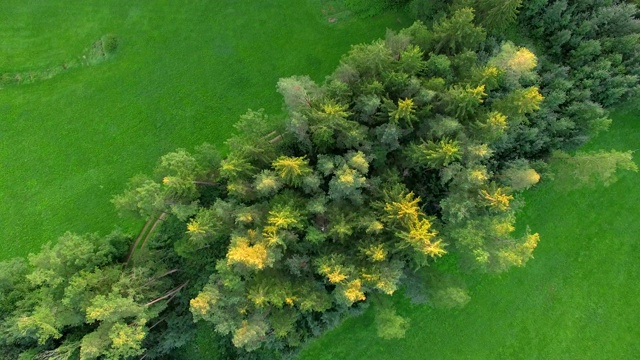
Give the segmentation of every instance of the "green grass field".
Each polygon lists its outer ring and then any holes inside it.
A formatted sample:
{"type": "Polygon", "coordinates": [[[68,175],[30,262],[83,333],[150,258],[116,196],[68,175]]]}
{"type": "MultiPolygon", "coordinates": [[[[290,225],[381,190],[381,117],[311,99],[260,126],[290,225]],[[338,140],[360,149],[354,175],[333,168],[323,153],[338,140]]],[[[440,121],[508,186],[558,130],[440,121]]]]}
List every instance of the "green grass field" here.
{"type": "Polygon", "coordinates": [[[160,156],[179,147],[191,148],[203,142],[221,144],[229,136],[233,123],[249,108],[265,108],[268,113],[278,115],[282,100],[275,90],[278,78],[307,73],[319,82],[335,68],[341,55],[353,44],[370,41],[384,35],[385,28],[400,28],[409,24],[406,14],[389,13],[372,19],[354,19],[324,0],[266,0],[262,1],[230,0],[180,2],[161,0],[138,2],[120,0],[46,1],[24,0],[4,0],[0,9],[0,38],[0,75],[43,71],[77,61],[94,42],[110,32],[118,37],[120,45],[114,57],[94,66],[72,67],[50,79],[28,84],[6,86],[0,90],[0,209],[0,259],[25,255],[68,230],[76,232],[109,232],[116,224],[134,232],[142,225],[135,221],[119,219],[109,199],[123,190],[127,179],[139,173],[149,173],[160,156]]]}
{"type": "MultiPolygon", "coordinates": [[[[204,1],[174,2],[159,0],[147,2],[79,0],[64,1],[4,0],[0,9],[0,75],[46,70],[76,60],[98,39],[109,32],[117,35],[121,45],[113,58],[93,66],[71,68],[48,80],[0,88],[0,245],[0,259],[25,255],[68,230],[78,232],[109,231],[117,224],[135,232],[137,221],[119,219],[109,199],[124,188],[126,179],[138,173],[149,173],[160,155],[179,147],[190,148],[205,141],[220,144],[227,138],[236,119],[248,108],[265,108],[269,114],[279,114],[281,98],[274,90],[279,77],[308,73],[317,81],[331,72],[350,45],[382,37],[385,27],[399,28],[410,24],[406,15],[391,13],[371,19],[354,19],[322,0],[204,1]]],[[[498,276],[468,275],[472,301],[462,310],[438,310],[412,305],[398,297],[398,312],[411,319],[411,327],[403,340],[387,341],[376,337],[372,311],[350,320],[306,347],[300,359],[630,359],[640,357],[640,315],[637,311],[640,272],[639,255],[640,174],[626,173],[612,187],[561,192],[548,182],[527,193],[521,227],[528,225],[543,237],[534,259],[526,267],[498,276]]],[[[612,130],[586,146],[591,149],[638,150],[640,135],[638,107],[618,110],[612,130]]],[[[214,357],[207,349],[205,329],[199,333],[198,346],[186,350],[189,359],[214,357]]]]}
{"type": "MultiPolygon", "coordinates": [[[[299,358],[313,360],[336,359],[604,359],[637,359],[640,354],[640,314],[637,310],[640,280],[640,221],[640,173],[624,173],[616,183],[607,188],[585,189],[562,192],[551,183],[546,183],[525,194],[527,204],[520,219],[520,229],[527,225],[541,234],[541,242],[528,266],[498,276],[482,275],[467,276],[473,300],[462,310],[434,310],[425,306],[415,306],[403,299],[396,300],[398,313],[410,319],[412,325],[402,340],[383,340],[376,336],[373,311],[369,310],[363,316],[350,319],[308,346],[299,358]]],[[[640,135],[640,100],[615,113],[612,129],[584,147],[590,149],[638,150],[640,135]]]]}

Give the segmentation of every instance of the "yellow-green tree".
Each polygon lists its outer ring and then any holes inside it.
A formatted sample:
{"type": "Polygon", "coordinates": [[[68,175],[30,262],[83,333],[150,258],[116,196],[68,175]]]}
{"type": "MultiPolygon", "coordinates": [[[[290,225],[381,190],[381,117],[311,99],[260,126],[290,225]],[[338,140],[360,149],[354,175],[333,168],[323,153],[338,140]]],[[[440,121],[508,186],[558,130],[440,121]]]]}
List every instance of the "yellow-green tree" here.
{"type": "Polygon", "coordinates": [[[302,183],[302,179],[306,176],[310,174],[312,170],[309,166],[308,160],[303,157],[296,157],[282,156],[273,161],[272,166],[276,172],[284,182],[290,185],[298,186],[302,183]]]}

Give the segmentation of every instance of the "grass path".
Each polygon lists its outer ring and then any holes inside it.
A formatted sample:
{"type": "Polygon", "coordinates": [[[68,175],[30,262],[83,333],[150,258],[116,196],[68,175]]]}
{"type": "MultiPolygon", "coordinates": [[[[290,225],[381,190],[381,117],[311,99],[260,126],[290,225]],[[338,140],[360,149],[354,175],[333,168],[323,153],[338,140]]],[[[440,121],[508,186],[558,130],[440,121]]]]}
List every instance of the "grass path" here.
{"type": "Polygon", "coordinates": [[[123,0],[70,0],[66,1],[4,0],[0,9],[0,37],[4,40],[0,49],[0,74],[34,71],[60,65],[79,56],[98,39],[108,33],[117,34],[121,45],[113,58],[95,66],[73,68],[48,80],[0,89],[0,226],[0,259],[25,255],[68,230],[79,232],[110,231],[116,223],[135,233],[143,226],[140,222],[120,220],[109,200],[123,189],[127,179],[139,173],[149,173],[160,156],[179,147],[191,148],[203,142],[221,144],[228,136],[235,121],[249,108],[265,108],[270,115],[280,113],[281,100],[275,89],[278,78],[298,74],[308,74],[319,81],[334,69],[340,57],[352,44],[370,41],[384,35],[385,27],[400,28],[409,24],[406,15],[393,13],[367,20],[351,19],[329,7],[325,0],[232,0],[178,2],[165,0],[134,2],[123,0]]]}
{"type": "MultiPolygon", "coordinates": [[[[405,338],[397,341],[386,341],[376,337],[372,310],[360,317],[351,319],[308,346],[298,358],[313,360],[336,359],[633,359],[640,357],[640,314],[637,310],[640,287],[640,173],[624,173],[618,182],[607,188],[587,189],[561,192],[549,182],[525,194],[527,204],[519,226],[528,225],[542,237],[534,259],[525,267],[497,276],[468,276],[467,281],[471,286],[472,301],[462,310],[438,310],[412,305],[401,298],[397,302],[399,314],[410,318],[411,326],[405,338]]],[[[634,109],[622,109],[614,114],[614,124],[611,130],[587,145],[586,149],[638,150],[640,145],[640,105],[634,109]]],[[[636,152],[635,161],[640,161],[636,152]]]]}

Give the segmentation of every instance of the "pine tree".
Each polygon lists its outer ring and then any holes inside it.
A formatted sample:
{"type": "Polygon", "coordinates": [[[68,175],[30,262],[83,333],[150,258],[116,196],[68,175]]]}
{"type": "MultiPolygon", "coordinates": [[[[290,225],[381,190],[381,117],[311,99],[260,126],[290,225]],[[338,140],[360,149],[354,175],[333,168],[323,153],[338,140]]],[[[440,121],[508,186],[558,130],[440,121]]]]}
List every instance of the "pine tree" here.
{"type": "Polygon", "coordinates": [[[443,19],[434,24],[433,29],[433,40],[435,44],[435,48],[436,52],[443,52],[450,55],[462,52],[464,50],[473,50],[486,38],[486,33],[484,29],[473,24],[475,16],[473,8],[461,8],[453,13],[451,16],[443,19]]]}
{"type": "Polygon", "coordinates": [[[478,18],[480,20],[480,24],[490,32],[496,32],[504,30],[515,23],[517,19],[518,10],[522,4],[523,0],[477,0],[478,18]]]}

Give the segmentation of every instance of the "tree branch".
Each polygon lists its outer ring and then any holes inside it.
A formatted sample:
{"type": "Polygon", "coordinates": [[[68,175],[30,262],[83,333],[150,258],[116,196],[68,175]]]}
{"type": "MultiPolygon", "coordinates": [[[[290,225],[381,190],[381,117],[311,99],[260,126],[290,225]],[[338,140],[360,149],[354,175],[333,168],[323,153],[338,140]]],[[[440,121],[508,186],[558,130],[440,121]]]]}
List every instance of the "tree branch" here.
{"type": "Polygon", "coordinates": [[[176,288],[168,293],[164,295],[145,304],[145,306],[150,306],[158,302],[168,298],[171,298],[176,294],[190,282],[186,280],[186,282],[176,288]]]}

